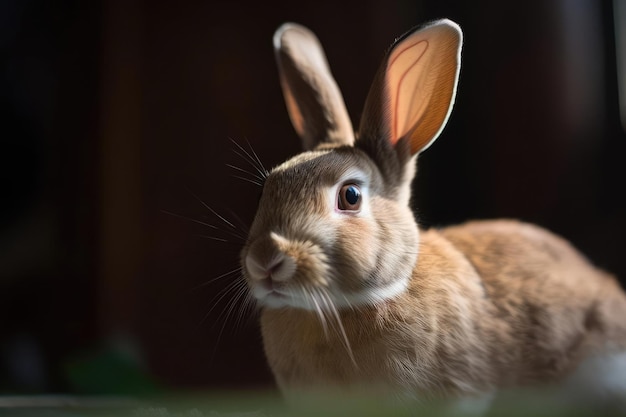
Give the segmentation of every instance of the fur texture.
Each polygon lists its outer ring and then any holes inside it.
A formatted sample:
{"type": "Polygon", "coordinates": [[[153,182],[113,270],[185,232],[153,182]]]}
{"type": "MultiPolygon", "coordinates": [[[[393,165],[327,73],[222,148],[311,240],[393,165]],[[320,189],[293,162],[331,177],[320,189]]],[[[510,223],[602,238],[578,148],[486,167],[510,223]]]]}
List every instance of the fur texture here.
{"type": "MultiPolygon", "coordinates": [[[[252,292],[262,306],[261,325],[266,355],[280,388],[287,394],[310,388],[356,390],[372,388],[418,399],[457,398],[487,398],[498,389],[561,382],[583,369],[586,375],[611,363],[623,365],[626,348],[626,296],[614,277],[595,267],[565,240],[536,226],[512,220],[476,221],[441,229],[419,230],[409,203],[417,155],[434,141],[448,118],[456,90],[462,36],[457,24],[440,20],[405,34],[392,46],[370,91],[359,135],[339,136],[334,124],[320,119],[319,114],[341,112],[328,120],[345,120],[343,102],[329,107],[327,100],[337,94],[335,84],[325,87],[322,79],[332,79],[329,73],[310,75],[307,71],[327,71],[321,50],[298,53],[299,40],[315,35],[294,23],[280,29],[275,39],[280,67],[291,75],[281,78],[294,124],[308,150],[274,168],[266,179],[258,210],[241,257],[244,275],[252,292]],[[305,113],[294,109],[300,99],[310,109],[320,105],[311,121],[302,122],[305,113]],[[302,80],[314,80],[302,93],[302,80]],[[308,66],[306,56],[315,56],[315,62],[308,66]],[[319,138],[314,149],[309,149],[313,137],[319,138]],[[313,132],[299,132],[314,124],[313,132]],[[290,48],[281,49],[283,40],[290,48]]],[[[626,399],[626,375],[595,373],[601,392],[626,399]]],[[[307,38],[302,48],[320,47],[318,42],[307,38]]]]}
{"type": "Polygon", "coordinates": [[[569,374],[588,356],[626,351],[626,298],[613,278],[592,266],[565,241],[535,226],[513,221],[484,221],[438,230],[422,231],[419,258],[406,292],[383,303],[341,310],[339,314],[352,348],[355,364],[350,360],[340,332],[325,332],[316,313],[300,309],[264,309],[261,321],[268,359],[282,388],[337,385],[357,385],[376,381],[399,390],[414,389],[417,397],[472,395],[503,388],[556,382],[569,374]]]}

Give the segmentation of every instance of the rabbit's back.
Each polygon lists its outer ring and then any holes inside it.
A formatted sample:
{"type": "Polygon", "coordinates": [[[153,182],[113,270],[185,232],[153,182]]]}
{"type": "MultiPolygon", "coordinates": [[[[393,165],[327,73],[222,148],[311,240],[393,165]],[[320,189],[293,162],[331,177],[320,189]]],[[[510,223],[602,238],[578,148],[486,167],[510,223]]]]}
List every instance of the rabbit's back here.
{"type": "Polygon", "coordinates": [[[505,374],[516,375],[517,383],[543,382],[557,379],[572,370],[586,357],[626,351],[626,296],[615,278],[594,266],[567,241],[537,226],[516,221],[500,220],[496,221],[476,221],[443,229],[438,232],[464,255],[476,271],[483,284],[487,315],[479,319],[486,337],[492,339],[495,344],[491,357],[495,360],[505,355],[501,362],[509,367],[517,365],[518,370],[508,369],[505,374]]]}

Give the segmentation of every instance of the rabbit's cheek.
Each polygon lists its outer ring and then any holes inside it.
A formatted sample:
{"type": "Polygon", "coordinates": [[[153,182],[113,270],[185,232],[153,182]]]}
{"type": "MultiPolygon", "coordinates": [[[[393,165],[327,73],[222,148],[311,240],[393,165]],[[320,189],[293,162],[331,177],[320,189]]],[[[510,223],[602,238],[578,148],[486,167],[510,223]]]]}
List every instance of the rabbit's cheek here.
{"type": "Polygon", "coordinates": [[[379,250],[379,244],[376,238],[377,232],[375,223],[367,219],[359,218],[350,218],[343,221],[342,227],[338,230],[333,262],[338,281],[337,283],[342,291],[348,293],[358,292],[367,284],[364,279],[376,266],[376,255],[379,250]]]}

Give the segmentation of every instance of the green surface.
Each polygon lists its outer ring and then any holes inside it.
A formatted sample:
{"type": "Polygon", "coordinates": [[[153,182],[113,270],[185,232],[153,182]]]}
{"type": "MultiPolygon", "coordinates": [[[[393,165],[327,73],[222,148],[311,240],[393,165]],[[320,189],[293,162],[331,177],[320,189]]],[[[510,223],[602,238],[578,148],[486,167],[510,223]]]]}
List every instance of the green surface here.
{"type": "MultiPolygon", "coordinates": [[[[307,417],[312,416],[441,416],[464,415],[447,408],[413,405],[409,407],[394,405],[371,396],[353,397],[329,394],[323,395],[311,395],[305,398],[295,407],[288,407],[273,393],[212,393],[177,394],[159,398],[101,397],[70,397],[48,396],[26,397],[0,397],[0,416],[75,417],[125,416],[140,417],[272,417],[295,416],[307,417]]],[[[521,394],[517,393],[504,395],[496,401],[486,415],[495,416],[625,416],[626,413],[620,413],[609,408],[599,408],[591,404],[575,405],[575,401],[553,401],[540,394],[521,394]]]]}

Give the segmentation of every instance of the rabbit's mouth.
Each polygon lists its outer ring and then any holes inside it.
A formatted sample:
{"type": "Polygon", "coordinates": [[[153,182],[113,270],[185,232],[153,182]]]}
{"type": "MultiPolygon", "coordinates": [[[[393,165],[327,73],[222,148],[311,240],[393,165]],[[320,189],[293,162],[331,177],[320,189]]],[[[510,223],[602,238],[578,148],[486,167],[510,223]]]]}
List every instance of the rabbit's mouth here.
{"type": "Polygon", "coordinates": [[[273,308],[277,308],[286,307],[291,305],[289,295],[288,295],[277,290],[273,290],[264,296],[265,297],[259,298],[257,297],[261,303],[265,306],[273,308]]]}
{"type": "Polygon", "coordinates": [[[315,308],[309,304],[311,303],[307,298],[295,294],[295,290],[273,286],[272,284],[260,283],[256,283],[250,288],[253,295],[263,307],[275,308],[292,307],[311,310],[315,308]]]}
{"type": "Polygon", "coordinates": [[[374,305],[395,298],[404,292],[408,285],[408,279],[400,279],[386,285],[374,287],[355,292],[346,293],[333,291],[328,287],[291,284],[287,285],[276,285],[266,281],[251,283],[250,288],[252,294],[263,307],[274,308],[283,308],[288,307],[312,311],[335,311],[346,308],[353,308],[366,305],[374,305]]]}
{"type": "Polygon", "coordinates": [[[251,288],[251,291],[255,298],[264,305],[272,307],[282,307],[288,304],[287,300],[291,297],[290,293],[280,285],[278,285],[269,278],[254,283],[251,288]]]}

